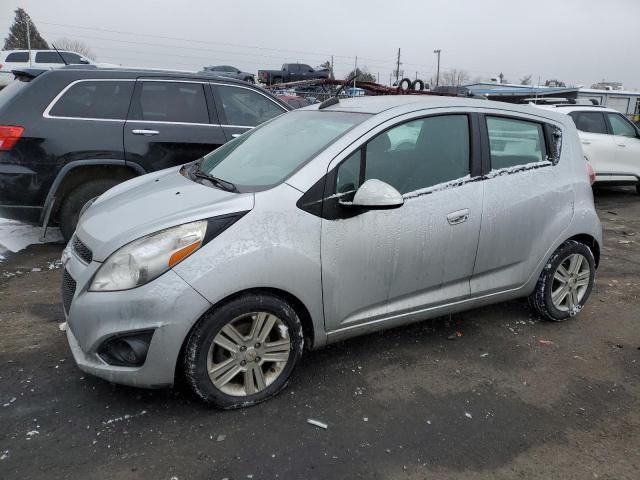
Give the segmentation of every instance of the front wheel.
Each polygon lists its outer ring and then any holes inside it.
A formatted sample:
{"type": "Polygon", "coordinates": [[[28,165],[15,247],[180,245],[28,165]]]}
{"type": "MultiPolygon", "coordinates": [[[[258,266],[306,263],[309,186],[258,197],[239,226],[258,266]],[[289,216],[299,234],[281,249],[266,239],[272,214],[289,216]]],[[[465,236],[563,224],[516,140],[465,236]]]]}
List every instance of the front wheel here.
{"type": "Polygon", "coordinates": [[[529,302],[533,309],[544,318],[553,321],[562,321],[578,314],[587,302],[593,287],[595,275],[595,261],[592,251],[585,245],[577,241],[570,240],[560,246],[549,260],[541,274],[535,289],[529,298],[529,302]]]}
{"type": "Polygon", "coordinates": [[[200,321],[188,339],[183,360],[183,366],[187,382],[195,394],[206,402],[217,407],[227,409],[255,404],[274,396],[285,387],[302,353],[304,341],[300,320],[291,306],[277,296],[260,294],[250,294],[234,299],[206,314],[200,321]]]}

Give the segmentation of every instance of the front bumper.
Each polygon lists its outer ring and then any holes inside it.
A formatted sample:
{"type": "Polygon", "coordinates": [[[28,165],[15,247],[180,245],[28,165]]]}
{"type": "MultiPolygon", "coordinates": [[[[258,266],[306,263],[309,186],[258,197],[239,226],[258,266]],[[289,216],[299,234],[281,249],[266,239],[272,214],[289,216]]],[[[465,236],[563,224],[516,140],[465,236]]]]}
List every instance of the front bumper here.
{"type": "Polygon", "coordinates": [[[71,299],[65,314],[67,321],[67,339],[75,360],[81,370],[112,382],[139,387],[157,388],[173,384],[177,362],[184,341],[194,323],[210,308],[210,304],[172,270],[146,285],[135,289],[117,292],[91,292],[87,290],[93,276],[101,264],[97,262],[83,263],[68,246],[63,255],[66,273],[75,280],[75,291],[71,292],[71,299]],[[100,346],[107,340],[120,335],[141,330],[154,330],[145,363],[139,367],[125,367],[109,365],[97,353],[100,346]]]}

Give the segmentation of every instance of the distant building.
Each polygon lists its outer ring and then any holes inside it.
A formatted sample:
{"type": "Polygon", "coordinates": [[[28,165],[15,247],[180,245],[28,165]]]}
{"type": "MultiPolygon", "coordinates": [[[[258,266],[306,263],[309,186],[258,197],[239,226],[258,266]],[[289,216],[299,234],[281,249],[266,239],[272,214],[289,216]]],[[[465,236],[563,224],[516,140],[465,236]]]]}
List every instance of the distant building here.
{"type": "Polygon", "coordinates": [[[579,87],[541,86],[506,84],[491,82],[478,82],[480,83],[469,84],[464,86],[469,96],[480,96],[491,100],[502,101],[510,103],[524,103],[531,102],[552,104],[561,103],[584,103],[589,102],[617,110],[636,122],[640,121],[640,92],[629,91],[613,88],[618,84],[621,89],[621,84],[614,82],[606,83],[612,88],[604,89],[599,89],[579,87]]]}

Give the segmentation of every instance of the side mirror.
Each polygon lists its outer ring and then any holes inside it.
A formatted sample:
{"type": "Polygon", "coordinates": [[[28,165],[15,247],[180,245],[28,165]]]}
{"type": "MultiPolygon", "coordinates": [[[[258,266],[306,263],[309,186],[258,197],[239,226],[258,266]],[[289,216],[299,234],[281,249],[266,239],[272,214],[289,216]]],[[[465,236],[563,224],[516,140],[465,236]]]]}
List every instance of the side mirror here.
{"type": "Polygon", "coordinates": [[[392,186],[382,181],[375,179],[370,179],[362,184],[355,194],[352,202],[340,202],[342,205],[360,207],[368,209],[387,209],[398,208],[404,204],[404,200],[401,194],[392,186]]]}

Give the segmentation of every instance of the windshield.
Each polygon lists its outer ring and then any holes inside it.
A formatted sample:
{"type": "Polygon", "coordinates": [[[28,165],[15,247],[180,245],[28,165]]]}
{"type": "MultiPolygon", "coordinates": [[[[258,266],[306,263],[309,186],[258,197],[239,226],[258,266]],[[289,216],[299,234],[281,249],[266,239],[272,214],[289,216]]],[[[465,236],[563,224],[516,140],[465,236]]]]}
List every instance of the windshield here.
{"type": "Polygon", "coordinates": [[[200,170],[204,173],[234,184],[239,188],[243,187],[262,188],[275,185],[281,182],[298,168],[310,160],[338,138],[371,115],[366,114],[323,111],[308,111],[290,112],[246,133],[209,154],[201,161],[200,170]]]}

